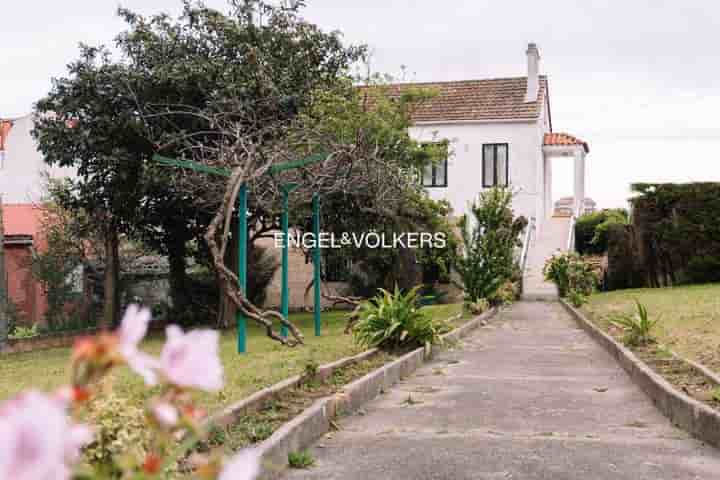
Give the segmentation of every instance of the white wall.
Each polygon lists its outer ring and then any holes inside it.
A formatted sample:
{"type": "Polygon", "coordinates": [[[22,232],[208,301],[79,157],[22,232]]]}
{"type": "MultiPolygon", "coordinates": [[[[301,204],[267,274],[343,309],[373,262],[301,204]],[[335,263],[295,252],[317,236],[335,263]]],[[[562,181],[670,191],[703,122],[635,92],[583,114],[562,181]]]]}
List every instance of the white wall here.
{"type": "Polygon", "coordinates": [[[14,120],[5,144],[5,156],[0,173],[0,191],[3,203],[36,203],[40,201],[43,190],[42,172],[49,172],[51,177],[58,178],[75,175],[75,170],[71,168],[50,167],[43,162],[43,157],[37,149],[36,144],[30,133],[33,127],[32,117],[28,115],[14,120]]]}
{"type": "Polygon", "coordinates": [[[433,199],[447,199],[453,207],[453,215],[458,216],[467,212],[467,206],[482,189],[482,154],[483,144],[500,143],[508,143],[509,174],[511,186],[517,191],[513,206],[516,214],[537,218],[540,223],[545,206],[544,193],[542,189],[544,174],[542,148],[542,137],[548,127],[545,121],[534,123],[510,122],[506,123],[440,124],[415,126],[410,129],[410,135],[420,141],[449,140],[452,154],[448,162],[448,186],[427,188],[433,199]]]}

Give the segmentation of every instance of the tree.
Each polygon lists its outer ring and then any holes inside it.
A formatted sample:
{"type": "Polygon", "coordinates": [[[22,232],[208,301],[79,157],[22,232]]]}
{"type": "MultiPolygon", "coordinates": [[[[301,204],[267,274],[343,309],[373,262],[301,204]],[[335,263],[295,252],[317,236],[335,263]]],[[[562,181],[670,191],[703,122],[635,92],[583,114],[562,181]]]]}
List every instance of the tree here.
{"type": "Polygon", "coordinates": [[[100,229],[106,253],[105,278],[104,324],[108,326],[116,324],[119,310],[119,234],[132,232],[143,196],[143,162],[153,149],[146,136],[136,108],[136,103],[127,90],[134,77],[125,65],[112,62],[108,50],[81,45],[81,57],[69,65],[67,77],[54,79],[50,93],[36,104],[34,135],[47,164],[77,167],[78,177],[72,184],[72,195],[67,196],[67,208],[85,211],[100,229]]]}

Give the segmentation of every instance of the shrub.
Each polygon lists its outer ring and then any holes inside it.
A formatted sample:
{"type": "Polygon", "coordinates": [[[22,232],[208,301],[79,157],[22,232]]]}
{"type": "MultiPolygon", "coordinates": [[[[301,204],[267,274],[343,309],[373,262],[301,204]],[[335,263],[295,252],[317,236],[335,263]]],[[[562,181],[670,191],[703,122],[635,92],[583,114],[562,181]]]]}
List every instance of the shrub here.
{"type": "Polygon", "coordinates": [[[629,346],[644,346],[655,341],[651,334],[652,330],[660,319],[651,320],[645,306],[637,300],[635,300],[637,310],[635,314],[631,315],[618,315],[611,323],[624,331],[623,342],[629,346]]]}
{"type": "Polygon", "coordinates": [[[288,455],[288,463],[291,468],[302,469],[308,468],[313,465],[315,461],[311,453],[307,450],[299,452],[290,452],[288,455]]]}
{"type": "Polygon", "coordinates": [[[698,255],[693,257],[689,260],[686,272],[687,281],[691,283],[701,283],[720,282],[720,257],[709,255],[698,255]]]}
{"type": "Polygon", "coordinates": [[[468,215],[461,216],[459,224],[462,234],[464,253],[456,258],[456,268],[460,275],[465,291],[466,301],[474,302],[481,298],[494,299],[498,291],[504,283],[512,278],[516,270],[515,249],[519,244],[519,236],[528,223],[524,217],[515,218],[511,208],[512,192],[505,188],[492,188],[482,192],[478,203],[472,206],[471,213],[475,220],[471,229],[468,215]]]}
{"type": "Polygon", "coordinates": [[[588,302],[587,295],[584,294],[575,290],[570,290],[567,295],[568,300],[574,307],[578,308],[582,306],[588,302]]]}
{"type": "Polygon", "coordinates": [[[7,337],[11,339],[16,339],[29,338],[34,337],[38,335],[38,329],[37,324],[33,324],[31,327],[15,326],[12,332],[7,337]]]}
{"type": "Polygon", "coordinates": [[[579,255],[573,252],[569,252],[555,255],[548,259],[544,267],[544,273],[545,279],[554,282],[557,286],[560,297],[566,297],[571,290],[582,295],[590,295],[594,289],[597,283],[597,275],[590,264],[585,262],[579,255]]]}
{"type": "Polygon", "coordinates": [[[355,342],[359,345],[366,347],[380,347],[386,349],[394,349],[420,346],[437,341],[442,323],[434,320],[420,309],[418,291],[420,286],[415,287],[404,295],[397,286],[392,294],[388,290],[380,289],[381,293],[361,306],[360,318],[353,332],[355,342]]]}
{"type": "Polygon", "coordinates": [[[99,397],[88,403],[87,416],[86,420],[95,426],[95,441],[85,448],[85,456],[89,462],[99,467],[110,475],[117,475],[112,466],[117,456],[131,453],[140,458],[144,457],[151,439],[151,431],[146,427],[147,420],[144,410],[131,403],[128,399],[111,392],[99,397]]]}
{"type": "Polygon", "coordinates": [[[497,305],[509,305],[517,299],[519,295],[519,289],[516,283],[509,280],[503,283],[490,298],[490,303],[497,305]]]}
{"type": "Polygon", "coordinates": [[[628,224],[628,212],[624,209],[607,209],[599,212],[583,215],[577,219],[575,227],[575,246],[578,253],[583,254],[601,254],[608,251],[608,231],[611,225],[624,224],[628,224]]]}

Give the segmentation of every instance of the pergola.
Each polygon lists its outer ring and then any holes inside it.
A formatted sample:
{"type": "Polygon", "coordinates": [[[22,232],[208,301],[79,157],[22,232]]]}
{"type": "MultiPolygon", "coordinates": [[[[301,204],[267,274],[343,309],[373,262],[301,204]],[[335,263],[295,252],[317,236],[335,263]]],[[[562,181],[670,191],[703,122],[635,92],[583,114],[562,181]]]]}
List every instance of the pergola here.
{"type": "Polygon", "coordinates": [[[552,205],[551,188],[552,182],[551,175],[550,162],[553,157],[570,157],[574,159],[574,184],[573,207],[573,215],[579,216],[582,210],[583,202],[585,198],[585,162],[586,156],[589,152],[589,146],[586,142],[571,135],[566,133],[546,133],[544,136],[543,148],[544,168],[545,175],[544,182],[544,199],[546,212],[552,212],[552,205]]]}

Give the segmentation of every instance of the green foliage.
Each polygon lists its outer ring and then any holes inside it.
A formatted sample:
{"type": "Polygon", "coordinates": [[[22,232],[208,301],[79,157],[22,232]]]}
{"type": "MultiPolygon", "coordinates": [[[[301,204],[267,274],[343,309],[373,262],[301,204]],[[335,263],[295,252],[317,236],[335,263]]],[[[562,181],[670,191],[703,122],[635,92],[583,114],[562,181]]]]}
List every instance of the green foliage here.
{"type": "Polygon", "coordinates": [[[580,216],[576,221],[575,230],[575,244],[577,252],[581,254],[602,254],[608,250],[608,230],[611,225],[621,224],[623,225],[628,223],[628,212],[624,209],[608,209],[580,216]]]}
{"type": "MultiPolygon", "coordinates": [[[[147,426],[147,421],[144,410],[124,397],[108,392],[90,401],[87,421],[96,427],[94,441],[85,450],[85,457],[89,462],[102,470],[104,465],[108,468],[113,464],[113,460],[132,453],[142,459],[151,441],[151,431],[147,426]]],[[[118,472],[108,472],[112,475],[118,472]]]]}
{"type": "Polygon", "coordinates": [[[480,193],[480,201],[472,207],[471,211],[474,221],[471,230],[470,219],[466,214],[462,216],[459,223],[462,234],[463,254],[457,257],[456,266],[464,285],[466,301],[474,302],[481,298],[496,299],[498,290],[515,275],[515,249],[519,244],[519,235],[527,225],[527,220],[523,217],[514,218],[511,206],[513,193],[505,188],[491,188],[480,193]]]}
{"type": "Polygon", "coordinates": [[[38,328],[37,324],[33,324],[31,327],[15,326],[8,336],[8,338],[13,339],[18,339],[34,337],[38,335],[38,328]]]}
{"type": "Polygon", "coordinates": [[[568,291],[567,296],[568,301],[575,307],[578,308],[588,303],[588,296],[578,291],[572,289],[568,291]]]}
{"type": "Polygon", "coordinates": [[[633,207],[633,227],[632,250],[635,254],[638,272],[643,278],[643,286],[657,287],[697,282],[713,281],[716,277],[712,271],[720,255],[720,223],[717,218],[720,207],[720,183],[700,182],[683,184],[635,184],[631,187],[637,195],[631,200],[633,207]]]}
{"type": "Polygon", "coordinates": [[[703,283],[720,282],[720,256],[715,256],[707,254],[695,255],[689,260],[686,271],[687,280],[691,283],[703,283]]]}
{"type": "Polygon", "coordinates": [[[590,264],[584,261],[581,256],[574,252],[555,254],[546,261],[544,268],[544,275],[546,280],[556,283],[560,297],[566,297],[571,292],[586,296],[591,294],[597,285],[597,275],[590,264]]]}
{"type": "Polygon", "coordinates": [[[311,467],[315,462],[311,452],[308,450],[297,452],[290,452],[288,455],[288,463],[291,468],[299,469],[303,469],[311,467]]]}
{"type": "Polygon", "coordinates": [[[612,324],[622,329],[624,332],[623,342],[629,346],[643,346],[656,341],[650,333],[660,319],[650,319],[648,312],[645,306],[636,299],[635,301],[637,312],[631,315],[620,315],[611,321],[612,324]]]}
{"type": "Polygon", "coordinates": [[[518,284],[509,280],[502,283],[499,287],[489,299],[490,303],[497,305],[509,305],[519,298],[519,291],[518,284]]]}
{"type": "Polygon", "coordinates": [[[439,330],[442,323],[435,320],[419,307],[419,299],[418,292],[421,286],[417,286],[404,294],[397,286],[393,293],[380,288],[381,293],[362,305],[359,320],[353,331],[354,339],[357,344],[364,347],[379,347],[390,350],[408,347],[415,347],[435,342],[439,339],[439,330]]]}

